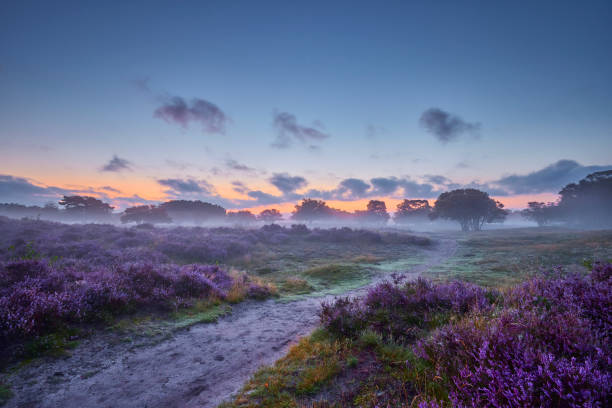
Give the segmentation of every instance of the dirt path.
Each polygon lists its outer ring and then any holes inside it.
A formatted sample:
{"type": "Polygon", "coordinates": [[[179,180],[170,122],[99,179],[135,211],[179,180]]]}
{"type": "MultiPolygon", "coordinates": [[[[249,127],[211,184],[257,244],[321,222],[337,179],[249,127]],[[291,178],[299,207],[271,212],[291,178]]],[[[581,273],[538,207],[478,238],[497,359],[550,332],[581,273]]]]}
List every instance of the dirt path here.
{"type": "MultiPolygon", "coordinates": [[[[125,344],[110,345],[96,336],[85,341],[66,358],[46,361],[25,367],[8,379],[15,395],[5,407],[53,407],[76,408],[103,407],[123,408],[192,407],[214,407],[237,391],[255,370],[262,365],[272,363],[283,355],[290,344],[311,331],[318,323],[317,313],[322,301],[331,297],[316,297],[285,303],[272,300],[261,302],[245,302],[234,307],[232,314],[220,319],[217,323],[196,325],[159,344],[136,348],[125,344]]],[[[407,271],[397,271],[415,277],[452,256],[456,248],[456,241],[442,239],[436,247],[426,252],[427,258],[423,263],[407,271]]],[[[358,295],[368,289],[364,287],[348,294],[358,295]]]]}

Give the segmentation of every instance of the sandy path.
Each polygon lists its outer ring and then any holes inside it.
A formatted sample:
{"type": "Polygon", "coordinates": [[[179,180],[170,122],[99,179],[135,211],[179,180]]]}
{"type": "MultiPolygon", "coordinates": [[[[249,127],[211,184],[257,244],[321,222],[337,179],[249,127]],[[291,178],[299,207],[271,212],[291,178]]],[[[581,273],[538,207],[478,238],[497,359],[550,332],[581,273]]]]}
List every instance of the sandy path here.
{"type": "MultiPolygon", "coordinates": [[[[7,379],[15,394],[5,407],[60,407],[71,408],[110,407],[116,408],[199,407],[214,407],[237,391],[255,370],[262,365],[272,363],[283,355],[290,344],[311,331],[318,323],[317,315],[321,301],[331,297],[316,297],[285,303],[269,300],[262,302],[245,302],[234,307],[232,314],[213,324],[196,325],[156,345],[135,348],[127,345],[109,345],[99,338],[88,339],[75,349],[68,358],[44,361],[40,364],[28,366],[7,379]]],[[[426,252],[426,260],[421,264],[401,273],[416,276],[453,255],[457,243],[452,240],[441,240],[437,246],[426,252]]],[[[366,291],[365,287],[348,294],[357,295],[366,291]]]]}

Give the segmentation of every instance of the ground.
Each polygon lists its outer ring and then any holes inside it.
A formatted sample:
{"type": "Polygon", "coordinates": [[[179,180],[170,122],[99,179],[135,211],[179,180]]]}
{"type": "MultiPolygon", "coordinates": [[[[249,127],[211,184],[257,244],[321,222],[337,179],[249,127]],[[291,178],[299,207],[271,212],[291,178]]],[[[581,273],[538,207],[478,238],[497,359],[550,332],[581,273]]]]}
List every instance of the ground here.
{"type": "MultiPolygon", "coordinates": [[[[574,269],[585,260],[612,258],[612,231],[584,232],[560,230],[523,229],[490,231],[474,234],[432,234],[433,246],[308,244],[302,247],[288,246],[261,247],[255,252],[233,262],[230,266],[244,270],[274,282],[279,289],[280,297],[263,301],[248,301],[232,306],[231,312],[218,306],[211,313],[208,308],[176,331],[175,322],[185,319],[159,320],[129,318],[100,333],[83,338],[76,347],[64,351],[63,357],[47,356],[13,368],[1,379],[0,398],[7,398],[6,407],[81,407],[85,406],[118,407],[213,407],[235,395],[234,406],[249,406],[250,399],[273,386],[271,378],[282,372],[285,380],[294,381],[299,403],[311,404],[324,400],[340,400],[354,391],[360,372],[377,372],[408,358],[401,349],[377,348],[377,338],[364,338],[358,351],[332,342],[322,333],[307,337],[317,327],[320,303],[338,294],[361,295],[369,285],[389,277],[390,272],[400,272],[411,278],[422,275],[441,280],[459,278],[490,286],[506,285],[521,280],[541,267],[562,264],[574,269]],[[316,358],[327,355],[327,365],[318,367],[316,358]],[[273,364],[288,351],[293,350],[275,365],[256,371],[259,367],[273,364]],[[212,325],[198,322],[217,319],[212,325]],[[241,386],[256,372],[241,392],[241,386]]],[[[375,388],[362,391],[377,396],[375,388]]]]}

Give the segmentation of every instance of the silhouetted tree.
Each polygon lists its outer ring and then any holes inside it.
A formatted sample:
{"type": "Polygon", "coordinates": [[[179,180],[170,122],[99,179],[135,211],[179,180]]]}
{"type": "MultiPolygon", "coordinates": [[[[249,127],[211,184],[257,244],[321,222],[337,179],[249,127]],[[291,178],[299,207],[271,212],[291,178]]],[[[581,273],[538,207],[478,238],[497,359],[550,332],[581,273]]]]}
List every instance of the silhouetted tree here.
{"type": "Polygon", "coordinates": [[[602,227],[612,225],[612,170],[591,173],[577,183],[572,183],[564,187],[559,193],[561,197],[558,206],[559,215],[567,222],[592,227],[602,227]]]}
{"type": "Polygon", "coordinates": [[[143,223],[148,223],[152,224],[161,223],[171,223],[172,220],[164,209],[153,205],[142,205],[128,208],[123,213],[120,218],[122,223],[127,223],[134,222],[138,224],[143,223]]]}
{"type": "Polygon", "coordinates": [[[432,211],[432,208],[427,200],[415,199],[411,200],[405,199],[396,206],[396,211],[394,215],[394,221],[401,224],[410,222],[427,220],[432,211]]]}
{"type": "Polygon", "coordinates": [[[258,218],[261,221],[268,223],[273,223],[282,220],[283,218],[282,214],[276,209],[265,209],[259,213],[258,218]]]}
{"type": "Polygon", "coordinates": [[[503,204],[498,201],[491,199],[487,193],[476,189],[458,189],[448,192],[442,193],[436,201],[432,212],[429,218],[434,219],[440,218],[453,220],[459,222],[463,231],[480,231],[484,223],[503,222],[508,212],[503,209],[503,204]]]}
{"type": "Polygon", "coordinates": [[[239,224],[248,224],[253,223],[257,220],[256,216],[247,210],[243,210],[239,211],[233,212],[228,212],[227,215],[228,221],[239,224]]]}
{"type": "Polygon", "coordinates": [[[160,204],[159,207],[165,210],[168,215],[176,222],[189,222],[200,223],[213,220],[219,220],[225,218],[226,210],[221,206],[197,200],[196,201],[182,200],[173,200],[160,204]]]}
{"type": "Polygon", "coordinates": [[[367,205],[367,209],[364,211],[355,211],[355,215],[359,221],[375,224],[386,224],[390,217],[387,211],[385,202],[377,200],[370,200],[367,205]]]}
{"type": "Polygon", "coordinates": [[[92,217],[96,218],[109,216],[114,208],[107,203],[93,197],[87,196],[80,196],[76,195],[74,196],[65,196],[59,201],[59,205],[64,206],[67,214],[74,216],[90,218],[92,217]]]}
{"type": "Polygon", "coordinates": [[[291,218],[298,221],[313,221],[328,220],[334,217],[339,211],[329,207],[323,200],[316,200],[309,198],[304,198],[300,204],[296,204],[295,209],[291,218]]]}
{"type": "Polygon", "coordinates": [[[539,226],[543,226],[551,223],[556,217],[558,208],[555,204],[551,202],[547,203],[541,202],[528,202],[528,208],[521,211],[521,216],[532,221],[536,222],[539,226]]]}

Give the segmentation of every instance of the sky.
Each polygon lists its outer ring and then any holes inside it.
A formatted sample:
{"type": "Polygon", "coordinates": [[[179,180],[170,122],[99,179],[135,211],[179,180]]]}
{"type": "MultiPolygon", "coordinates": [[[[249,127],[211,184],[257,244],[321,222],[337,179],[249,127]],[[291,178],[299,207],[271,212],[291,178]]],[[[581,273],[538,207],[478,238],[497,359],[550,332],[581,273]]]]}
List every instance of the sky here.
{"type": "Polygon", "coordinates": [[[94,195],[121,207],[179,199],[199,199],[220,204],[229,209],[274,207],[288,212],[301,197],[321,198],[344,210],[363,209],[370,198],[384,199],[391,208],[403,198],[435,198],[443,191],[467,187],[480,188],[514,209],[534,200],[553,201],[562,187],[595,171],[612,169],[612,1],[386,1],[382,2],[156,1],[5,1],[0,2],[0,201],[42,205],[66,194],[94,195]]]}

